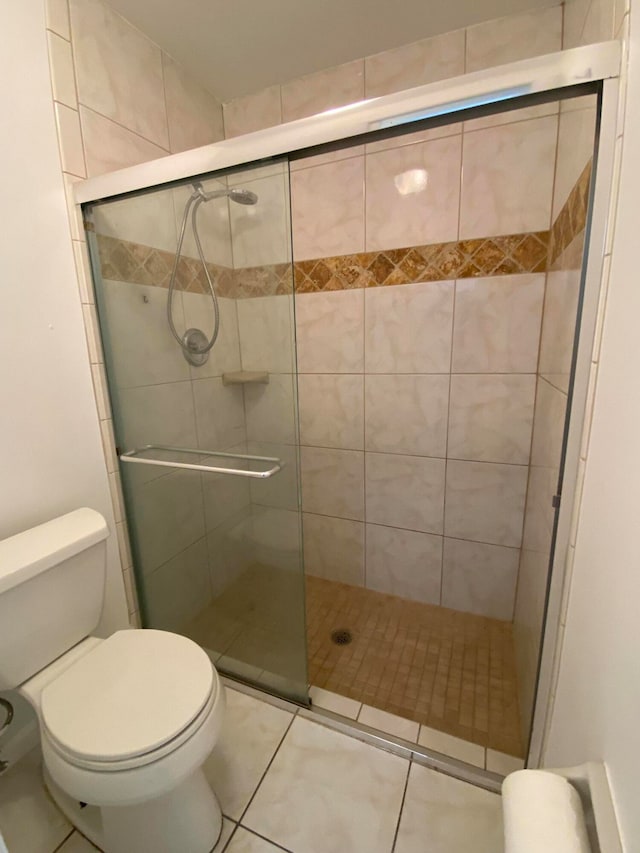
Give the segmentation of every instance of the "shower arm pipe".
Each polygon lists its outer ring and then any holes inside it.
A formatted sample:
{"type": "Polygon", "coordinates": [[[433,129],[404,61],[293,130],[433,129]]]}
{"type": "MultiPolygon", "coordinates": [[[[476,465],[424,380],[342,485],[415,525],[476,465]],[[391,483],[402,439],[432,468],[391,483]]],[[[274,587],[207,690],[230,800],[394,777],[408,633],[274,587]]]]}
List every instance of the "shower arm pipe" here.
{"type": "Polygon", "coordinates": [[[194,177],[342,140],[355,138],[371,132],[429,118],[452,115],[476,106],[505,102],[523,96],[559,90],[620,76],[621,46],[616,40],[566,50],[464,75],[333,109],[317,115],[165,157],[75,183],[72,188],[77,203],[91,202],[194,177]]]}

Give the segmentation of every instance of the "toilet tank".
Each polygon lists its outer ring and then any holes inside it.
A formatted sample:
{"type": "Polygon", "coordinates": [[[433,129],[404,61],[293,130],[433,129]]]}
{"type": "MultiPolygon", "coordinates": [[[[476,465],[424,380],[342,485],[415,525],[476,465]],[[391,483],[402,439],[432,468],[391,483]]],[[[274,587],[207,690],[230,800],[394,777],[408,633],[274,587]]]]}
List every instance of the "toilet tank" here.
{"type": "Polygon", "coordinates": [[[109,531],[102,514],[88,508],[82,508],[0,541],[0,690],[15,688],[93,632],[98,623],[102,610],[106,569],[106,539],[109,531]]]}

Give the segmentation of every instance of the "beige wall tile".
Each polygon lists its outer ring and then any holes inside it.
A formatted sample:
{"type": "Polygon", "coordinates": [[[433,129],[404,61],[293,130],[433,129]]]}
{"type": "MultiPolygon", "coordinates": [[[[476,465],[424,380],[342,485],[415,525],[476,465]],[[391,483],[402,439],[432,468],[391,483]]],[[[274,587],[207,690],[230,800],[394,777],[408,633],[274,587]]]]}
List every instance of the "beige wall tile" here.
{"type": "MultiPolygon", "coordinates": [[[[281,171],[269,176],[252,181],[240,173],[235,179],[243,189],[255,193],[258,198],[256,205],[229,204],[229,219],[233,256],[233,268],[240,268],[274,264],[291,263],[291,232],[289,186],[286,174],[281,171]]],[[[217,231],[220,227],[217,223],[210,228],[217,231]]],[[[218,223],[222,218],[218,214],[218,223]]]]}
{"type": "Polygon", "coordinates": [[[513,615],[515,591],[518,573],[519,549],[446,538],[444,542],[442,595],[442,605],[460,611],[474,613],[496,619],[511,621],[513,615]]]}
{"type": "Polygon", "coordinates": [[[48,29],[68,40],[71,38],[69,18],[68,0],[46,0],[45,4],[46,20],[46,25],[48,29]]]}
{"type": "Polygon", "coordinates": [[[449,385],[449,375],[366,375],[365,380],[365,398],[366,410],[365,445],[367,450],[372,451],[439,457],[443,458],[446,452],[447,412],[449,385]]]}
{"type": "MultiPolygon", "coordinates": [[[[244,386],[245,413],[248,439],[257,442],[270,442],[278,444],[294,444],[297,440],[296,401],[296,374],[271,374],[268,385],[256,384],[244,386]]],[[[234,388],[242,395],[241,386],[229,386],[225,389],[234,388]]]]}
{"type": "Polygon", "coordinates": [[[174,153],[209,144],[224,138],[222,107],[214,97],[194,80],[186,71],[167,54],[162,53],[162,61],[169,139],[169,150],[174,153]]]}
{"type": "MultiPolygon", "coordinates": [[[[201,480],[192,476],[190,471],[175,471],[167,475],[159,477],[135,489],[136,513],[131,517],[132,533],[136,539],[140,570],[147,576],[169,560],[181,554],[188,547],[201,540],[205,533],[201,480]]],[[[206,572],[207,561],[205,556],[202,561],[206,572]]]]}
{"type": "Polygon", "coordinates": [[[481,374],[461,374],[452,376],[449,417],[448,454],[449,458],[528,465],[530,452],[536,380],[535,375],[481,374]]]}
{"type": "Polygon", "coordinates": [[[521,718],[521,728],[524,734],[528,734],[532,714],[539,657],[539,653],[548,575],[549,553],[523,549],[520,562],[514,617],[514,643],[518,676],[519,707],[521,718]]]}
{"type": "MultiPolygon", "coordinates": [[[[107,204],[95,207],[92,212],[92,221],[98,234],[171,252],[175,251],[177,242],[176,229],[176,212],[174,208],[174,197],[171,191],[158,192],[111,201],[107,204]]],[[[90,119],[95,116],[101,128],[105,120],[86,111],[90,119]]],[[[191,254],[185,240],[184,249],[185,254],[195,257],[195,253],[191,254]]],[[[115,126],[110,122],[106,124],[111,131],[115,126]]],[[[85,138],[85,145],[91,140],[85,138]]],[[[199,217],[200,223],[205,217],[199,217]]],[[[182,210],[178,212],[181,219],[182,210]]]]}
{"type": "Polygon", "coordinates": [[[531,107],[516,109],[511,108],[501,112],[464,122],[464,126],[465,132],[469,132],[511,123],[533,119],[549,115],[556,115],[559,111],[559,102],[551,102],[531,107]]]}
{"type": "Polygon", "coordinates": [[[365,295],[362,289],[321,293],[302,294],[296,297],[296,313],[298,370],[303,373],[357,373],[363,371],[364,353],[364,307],[365,295]]]}
{"type": "MultiPolygon", "coordinates": [[[[298,449],[297,445],[289,445],[270,442],[264,442],[248,441],[246,449],[249,454],[261,456],[276,457],[284,464],[276,476],[266,479],[251,479],[250,484],[251,501],[255,504],[298,512],[300,500],[298,492],[299,474],[300,470],[298,449]]],[[[244,452],[242,446],[239,452],[244,452]]]]}
{"type": "Polygon", "coordinates": [[[286,295],[277,295],[237,300],[236,304],[242,365],[244,370],[264,370],[274,373],[292,373],[294,369],[294,334],[293,297],[286,295]]]}
{"type": "Polygon", "coordinates": [[[372,523],[442,535],[443,529],[445,470],[445,460],[394,454],[369,453],[365,454],[366,472],[366,521],[372,523]]]}
{"type": "Polygon", "coordinates": [[[280,86],[273,86],[255,93],[235,99],[223,105],[225,138],[230,138],[280,124],[282,120],[280,86]]]}
{"type": "Polygon", "coordinates": [[[122,568],[127,569],[133,566],[133,560],[131,552],[129,535],[126,522],[121,522],[116,525],[116,531],[122,568]]]}
{"type": "MultiPolygon", "coordinates": [[[[190,383],[186,381],[171,382],[135,388],[121,389],[118,395],[122,431],[119,438],[127,449],[153,444],[192,448],[197,446],[193,399],[190,383]]],[[[159,467],[154,470],[149,466],[132,466],[128,468],[130,478],[134,476],[130,469],[149,468],[150,473],[145,473],[146,477],[165,475],[167,471],[159,467]]],[[[137,477],[143,476],[136,472],[137,477]]]]}
{"type": "Polygon", "coordinates": [[[205,525],[208,532],[214,530],[220,525],[242,514],[244,509],[250,509],[251,499],[250,485],[247,478],[224,475],[208,474],[202,478],[203,497],[204,501],[205,525]]]}
{"type": "Polygon", "coordinates": [[[301,374],[298,379],[300,418],[300,440],[303,445],[362,450],[364,442],[363,405],[363,375],[301,374]]]}
{"type": "Polygon", "coordinates": [[[80,111],[88,176],[92,177],[165,156],[168,152],[82,105],[80,111]]]}
{"type": "Polygon", "coordinates": [[[591,1],[592,0],[571,0],[565,4],[564,9],[563,41],[562,45],[563,49],[573,48],[582,44],[581,38],[584,25],[591,1]]]}
{"type": "Polygon", "coordinates": [[[201,379],[193,382],[193,393],[198,431],[198,446],[207,450],[225,450],[234,446],[246,439],[246,425],[242,386],[224,386],[220,378],[216,378],[201,379]]]}
{"type": "Polygon", "coordinates": [[[49,62],[53,94],[55,100],[77,110],[77,100],[72,53],[70,43],[53,32],[47,32],[49,55],[49,62]]]}
{"type": "Polygon", "coordinates": [[[367,98],[388,94],[463,74],[464,70],[465,31],[461,29],[365,57],[366,93],[367,98]]]}
{"type": "Polygon", "coordinates": [[[354,157],[294,172],[291,177],[293,244],[294,259],[299,260],[361,252],[365,249],[364,229],[364,157],[354,157]]]}
{"type": "Polygon", "coordinates": [[[169,144],[160,49],[127,21],[100,0],[71,0],[70,11],[79,100],[82,104],[168,150],[169,144]]]}
{"type": "Polygon", "coordinates": [[[95,306],[92,304],[83,304],[83,311],[85,330],[90,360],[91,363],[103,363],[104,361],[98,321],[95,306]]]}
{"type": "Polygon", "coordinates": [[[80,178],[63,172],[63,177],[65,188],[65,193],[71,231],[71,236],[74,241],[85,241],[85,234],[81,207],[75,201],[73,194],[73,185],[80,178]]]}
{"type": "Polygon", "coordinates": [[[306,573],[327,579],[360,586],[364,585],[364,524],[356,521],[327,517],[304,512],[303,518],[304,564],[306,573]]]}
{"type": "Polygon", "coordinates": [[[464,239],[484,236],[546,230],[551,226],[551,209],[558,117],[548,116],[529,121],[503,125],[465,134],[463,148],[463,178],[460,218],[460,237],[464,239]]]}
{"type": "Polygon", "coordinates": [[[319,154],[315,154],[291,161],[290,168],[292,172],[302,169],[333,162],[364,154],[366,145],[350,145],[333,151],[329,151],[319,154]]]}
{"type": "Polygon", "coordinates": [[[460,161],[461,137],[453,136],[427,142],[387,149],[366,157],[366,250],[370,251],[452,240],[457,238],[460,179],[460,161]]]}
{"type": "Polygon", "coordinates": [[[551,7],[493,20],[467,28],[466,57],[466,72],[472,72],[535,56],[555,52],[561,50],[562,28],[562,5],[556,5],[551,7]]]}
{"type": "Polygon", "coordinates": [[[483,372],[508,373],[516,372],[529,373],[536,372],[544,287],[544,274],[523,275],[457,280],[453,341],[453,373],[483,372]]]}
{"type": "Polygon", "coordinates": [[[576,323],[581,271],[577,270],[548,272],[543,315],[538,372],[549,382],[567,394],[569,381],[576,323]]]}
{"type": "Polygon", "coordinates": [[[567,400],[566,394],[549,384],[545,379],[539,378],[536,399],[533,437],[531,453],[531,462],[532,466],[555,468],[559,466],[561,455],[567,400]]]}
{"type": "Polygon", "coordinates": [[[525,496],[527,484],[527,466],[449,460],[447,464],[445,505],[445,536],[518,548],[521,543],[525,496]]]}
{"type": "MultiPolygon", "coordinates": [[[[366,153],[374,153],[391,148],[396,148],[421,142],[426,142],[446,137],[459,135],[462,131],[463,125],[461,121],[457,123],[451,123],[412,132],[405,132],[404,134],[380,139],[374,142],[366,143],[365,148],[366,153]]],[[[405,127],[410,128],[410,124],[405,127]]]]}
{"type": "Polygon", "coordinates": [[[107,390],[106,378],[104,370],[104,365],[100,364],[92,364],[91,367],[98,414],[101,420],[111,417],[111,410],[109,398],[107,390]]]}
{"type": "Polygon", "coordinates": [[[440,593],[442,558],[442,537],[408,530],[403,530],[371,524],[367,524],[366,537],[366,584],[367,588],[413,600],[436,604],[440,604],[440,593]]]}
{"type": "Polygon", "coordinates": [[[366,289],[365,294],[365,368],[367,373],[399,373],[422,372],[449,373],[451,360],[454,282],[444,281],[366,289]]]}
{"type": "Polygon", "coordinates": [[[121,482],[119,473],[115,472],[108,475],[108,476],[112,502],[114,511],[114,520],[116,523],[124,521],[124,501],[121,482]]]}
{"type": "Polygon", "coordinates": [[[83,304],[89,304],[94,303],[94,291],[92,277],[89,260],[87,246],[85,242],[73,240],[73,245],[74,257],[81,300],[83,304]]]}
{"type": "Polygon", "coordinates": [[[282,121],[287,122],[317,114],[326,110],[359,101],[364,98],[364,60],[360,59],[295,79],[282,85],[281,89],[282,105],[282,121]]]}
{"type": "Polygon", "coordinates": [[[200,539],[155,570],[146,581],[147,593],[147,607],[151,624],[158,628],[171,631],[179,631],[202,610],[211,599],[211,590],[207,566],[207,548],[205,539],[200,539]]]}
{"type": "Polygon", "coordinates": [[[557,490],[558,476],[558,468],[549,468],[537,466],[532,466],[529,472],[523,541],[523,549],[537,552],[548,557],[550,550],[552,539],[555,513],[552,506],[552,499],[557,490]]]}
{"type": "Polygon", "coordinates": [[[107,465],[107,471],[110,473],[118,471],[118,462],[115,450],[115,439],[113,431],[113,425],[111,420],[105,420],[100,422],[101,434],[104,454],[107,465]]]}
{"type": "MultiPolygon", "coordinates": [[[[166,320],[167,294],[165,288],[104,280],[102,284],[103,303],[108,332],[111,343],[113,379],[119,389],[133,387],[176,382],[189,379],[189,367],[178,345],[168,331],[166,320]],[[140,329],[144,329],[144,335],[139,334],[140,329]]],[[[173,302],[173,318],[178,329],[185,329],[182,307],[182,294],[177,294],[173,302]]]]}
{"type": "Polygon", "coordinates": [[[608,40],[613,38],[616,32],[614,28],[614,3],[610,0],[592,0],[589,6],[585,20],[580,40],[582,44],[589,44],[608,40]]]}
{"type": "Polygon", "coordinates": [[[79,177],[86,177],[85,160],[83,149],[83,143],[78,112],[60,103],[55,103],[55,112],[62,167],[63,171],[79,177]]]}
{"type": "Polygon", "coordinates": [[[552,213],[555,220],[585,167],[594,154],[596,113],[596,107],[568,111],[561,114],[558,135],[557,161],[552,213]]]}
{"type": "MultiPolygon", "coordinates": [[[[236,300],[222,297],[218,297],[220,320],[218,336],[205,364],[197,367],[190,367],[190,376],[194,379],[216,376],[241,369],[240,347],[236,300]]],[[[184,328],[199,327],[209,338],[213,331],[213,314],[210,296],[206,294],[182,292],[181,296],[184,315],[184,328]]]]}
{"type": "Polygon", "coordinates": [[[364,453],[355,451],[302,446],[300,451],[301,455],[302,489],[302,503],[304,511],[324,515],[357,520],[364,520],[364,453]]]}

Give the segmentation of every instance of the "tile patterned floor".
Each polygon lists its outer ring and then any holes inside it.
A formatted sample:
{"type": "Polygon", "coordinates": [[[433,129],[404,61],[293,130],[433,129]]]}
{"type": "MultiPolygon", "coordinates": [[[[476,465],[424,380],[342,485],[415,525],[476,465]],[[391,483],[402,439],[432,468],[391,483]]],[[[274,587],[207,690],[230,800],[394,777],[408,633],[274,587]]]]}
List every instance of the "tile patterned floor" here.
{"type": "Polygon", "coordinates": [[[318,687],[464,740],[514,756],[522,756],[512,629],[510,623],[407,600],[366,589],[308,576],[306,582],[308,658],[310,683],[318,687]],[[343,647],[331,642],[332,630],[348,628],[353,636],[352,643],[343,647]]]}
{"type": "MultiPolygon", "coordinates": [[[[215,853],[381,853],[491,853],[503,849],[500,797],[450,778],[332,730],[306,718],[303,713],[279,708],[228,688],[228,709],[218,745],[205,765],[205,771],[220,800],[225,815],[222,835],[215,853]]],[[[44,795],[36,756],[11,768],[0,784],[0,824],[11,853],[88,853],[96,849],[76,834],[44,795]]]]}

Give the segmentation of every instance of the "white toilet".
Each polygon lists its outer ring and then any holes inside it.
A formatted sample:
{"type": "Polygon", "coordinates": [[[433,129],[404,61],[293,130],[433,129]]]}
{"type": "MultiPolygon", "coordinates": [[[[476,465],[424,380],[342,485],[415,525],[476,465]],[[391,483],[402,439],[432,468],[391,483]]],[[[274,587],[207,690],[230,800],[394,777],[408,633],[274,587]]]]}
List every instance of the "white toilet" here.
{"type": "Polygon", "coordinates": [[[222,820],[220,808],[201,768],[217,740],[224,713],[224,689],[206,653],[189,639],[167,632],[151,630],[120,630],[105,640],[92,637],[101,615],[105,583],[107,524],[100,514],[85,507],[0,542],[0,690],[17,689],[31,702],[39,718],[46,782],[52,796],[73,824],[106,853],[210,853],[220,835],[222,820]]]}

